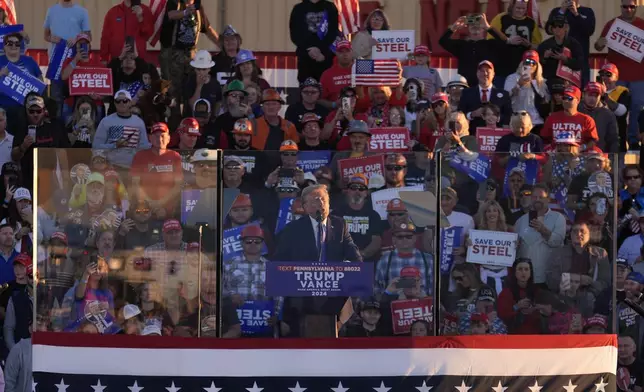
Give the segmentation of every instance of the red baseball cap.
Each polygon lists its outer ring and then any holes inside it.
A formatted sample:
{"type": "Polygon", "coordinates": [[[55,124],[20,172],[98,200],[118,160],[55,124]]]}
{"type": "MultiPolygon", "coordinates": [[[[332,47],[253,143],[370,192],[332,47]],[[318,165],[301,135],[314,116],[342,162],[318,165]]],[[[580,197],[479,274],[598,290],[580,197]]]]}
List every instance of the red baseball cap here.
{"type": "Polygon", "coordinates": [[[471,322],[478,322],[487,323],[488,321],[489,320],[487,315],[483,313],[472,313],[471,316],[471,322]]]}
{"type": "Polygon", "coordinates": [[[431,52],[429,48],[425,45],[417,45],[414,49],[413,55],[421,55],[430,56],[431,54],[431,52]]]}
{"type": "Polygon", "coordinates": [[[181,225],[179,221],[175,219],[169,219],[164,222],[162,230],[163,230],[163,233],[168,233],[166,232],[180,230],[182,229],[181,225]]]}
{"type": "Polygon", "coordinates": [[[578,100],[582,99],[581,98],[581,92],[578,87],[574,86],[570,86],[566,87],[563,93],[564,96],[570,96],[578,100]]]}
{"type": "Polygon", "coordinates": [[[599,314],[595,314],[595,315],[590,317],[585,321],[584,325],[584,329],[591,328],[589,327],[597,326],[602,328],[607,329],[607,320],[605,316],[599,314]]]}
{"type": "Polygon", "coordinates": [[[340,40],[336,45],[336,53],[337,51],[346,50],[352,50],[352,45],[350,41],[346,40],[340,40]]]}
{"type": "Polygon", "coordinates": [[[32,259],[28,254],[24,253],[19,253],[14,259],[13,263],[16,264],[20,264],[26,267],[31,266],[32,264],[32,259]]]}
{"type": "Polygon", "coordinates": [[[432,104],[442,101],[447,103],[448,101],[449,103],[449,96],[446,94],[442,92],[438,92],[432,95],[430,100],[432,104]]]}
{"type": "Polygon", "coordinates": [[[200,249],[200,247],[199,242],[192,242],[187,244],[187,251],[199,251],[200,249]]]}
{"type": "Polygon", "coordinates": [[[478,64],[477,69],[481,68],[483,66],[487,66],[493,70],[495,69],[493,64],[491,61],[487,60],[483,60],[478,64]]]}
{"type": "Polygon", "coordinates": [[[398,198],[394,198],[388,202],[386,210],[388,212],[394,211],[398,211],[407,212],[407,208],[402,200],[398,198]]]}
{"type": "Polygon", "coordinates": [[[617,66],[615,64],[611,63],[606,63],[601,67],[600,72],[602,71],[609,72],[617,76],[619,75],[619,71],[617,66]]]}
{"type": "Polygon", "coordinates": [[[527,50],[529,51],[525,51],[522,58],[522,61],[528,60],[529,59],[534,61],[538,63],[540,60],[538,52],[534,50],[527,50]]]}
{"type": "Polygon", "coordinates": [[[153,124],[151,130],[151,134],[153,134],[157,132],[168,133],[169,133],[169,129],[167,125],[165,123],[161,122],[158,122],[153,124]]]}
{"type": "Polygon", "coordinates": [[[603,85],[597,82],[588,82],[584,90],[584,92],[593,93],[595,93],[599,95],[603,94],[603,85]]]}
{"type": "Polygon", "coordinates": [[[52,240],[59,240],[63,242],[66,246],[68,243],[68,235],[63,232],[57,231],[52,234],[50,238],[50,242],[52,240]]]}
{"type": "Polygon", "coordinates": [[[410,277],[413,278],[417,278],[421,276],[420,271],[417,267],[409,266],[405,267],[403,267],[400,272],[400,277],[402,278],[406,278],[410,277]]]}

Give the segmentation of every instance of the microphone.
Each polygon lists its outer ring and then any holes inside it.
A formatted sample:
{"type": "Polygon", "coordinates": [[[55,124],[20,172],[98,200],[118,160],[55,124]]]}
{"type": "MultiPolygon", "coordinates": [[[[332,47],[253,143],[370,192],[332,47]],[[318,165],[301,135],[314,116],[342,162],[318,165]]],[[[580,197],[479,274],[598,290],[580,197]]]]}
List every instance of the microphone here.
{"type": "Polygon", "coordinates": [[[317,222],[322,222],[322,214],[320,210],[318,210],[317,209],[315,218],[317,222]]]}

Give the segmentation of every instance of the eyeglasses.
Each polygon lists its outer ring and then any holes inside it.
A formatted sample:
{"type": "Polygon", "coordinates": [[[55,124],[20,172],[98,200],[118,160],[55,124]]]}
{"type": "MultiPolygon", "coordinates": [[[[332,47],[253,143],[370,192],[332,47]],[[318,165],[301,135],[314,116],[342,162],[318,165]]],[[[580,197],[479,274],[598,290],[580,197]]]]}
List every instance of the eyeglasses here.
{"type": "Polygon", "coordinates": [[[575,98],[571,96],[565,95],[562,98],[562,100],[570,102],[574,100],[575,98]]]}
{"type": "Polygon", "coordinates": [[[29,109],[28,112],[30,114],[41,114],[43,113],[43,109],[29,109]]]}
{"type": "Polygon", "coordinates": [[[275,190],[279,193],[297,193],[298,191],[298,189],[290,188],[278,188],[275,190]]]}
{"type": "Polygon", "coordinates": [[[534,60],[530,59],[526,59],[525,61],[524,59],[524,64],[529,65],[537,65],[537,62],[534,60]]]}
{"type": "Polygon", "coordinates": [[[297,152],[282,152],[281,155],[284,156],[292,157],[297,156],[297,152]]]}
{"type": "Polygon", "coordinates": [[[516,116],[526,116],[529,114],[525,111],[520,111],[518,112],[513,112],[513,115],[516,116]]]}
{"type": "Polygon", "coordinates": [[[134,211],[138,214],[146,214],[150,212],[150,209],[144,208],[140,208],[142,209],[137,209],[134,211]]]}
{"type": "Polygon", "coordinates": [[[20,47],[21,45],[20,41],[8,41],[3,45],[6,47],[20,47]]]}
{"type": "Polygon", "coordinates": [[[126,99],[119,99],[115,100],[115,103],[118,104],[125,104],[130,102],[130,100],[126,99]]]}
{"type": "Polygon", "coordinates": [[[625,178],[628,182],[628,180],[633,180],[640,179],[641,177],[640,175],[636,175],[634,176],[625,176],[625,178]]]}
{"type": "Polygon", "coordinates": [[[260,244],[264,241],[263,240],[258,238],[259,239],[245,239],[244,242],[246,244],[260,244]]]}
{"type": "Polygon", "coordinates": [[[228,165],[224,166],[224,169],[231,170],[237,170],[243,168],[241,167],[243,166],[234,164],[235,165],[228,165]]]}
{"type": "Polygon", "coordinates": [[[414,236],[413,234],[409,234],[407,235],[396,235],[395,238],[400,239],[405,239],[409,240],[414,238],[414,236]]]}
{"type": "Polygon", "coordinates": [[[406,167],[407,166],[399,165],[385,165],[386,170],[389,171],[401,171],[405,169],[406,167]]]}
{"type": "Polygon", "coordinates": [[[399,212],[393,213],[395,212],[388,212],[389,216],[394,217],[402,217],[406,215],[408,213],[403,212],[399,212]]]}
{"type": "Polygon", "coordinates": [[[231,93],[227,96],[232,97],[237,99],[241,99],[240,100],[243,98],[243,94],[237,94],[231,93]]]}
{"type": "Polygon", "coordinates": [[[612,77],[612,73],[611,72],[603,71],[601,72],[599,72],[599,74],[600,76],[609,78],[612,77]]]}
{"type": "Polygon", "coordinates": [[[349,189],[353,191],[367,191],[368,188],[364,186],[354,184],[349,186],[349,189]]]}
{"type": "Polygon", "coordinates": [[[621,8],[624,9],[634,9],[638,6],[634,5],[622,5],[621,8]]]}

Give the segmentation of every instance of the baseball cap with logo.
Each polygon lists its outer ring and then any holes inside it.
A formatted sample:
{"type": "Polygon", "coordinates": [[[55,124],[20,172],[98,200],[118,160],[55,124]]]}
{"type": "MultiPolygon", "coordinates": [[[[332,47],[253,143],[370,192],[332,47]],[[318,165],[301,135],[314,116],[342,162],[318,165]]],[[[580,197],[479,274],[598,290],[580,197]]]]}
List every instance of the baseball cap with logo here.
{"type": "Polygon", "coordinates": [[[95,182],[96,182],[100,183],[104,185],[105,181],[104,182],[104,177],[101,173],[97,172],[94,172],[89,175],[87,183],[89,184],[95,182]]]}
{"type": "Polygon", "coordinates": [[[132,100],[132,97],[130,93],[126,90],[120,90],[115,93],[114,98],[115,100],[119,99],[123,99],[132,100]]]}
{"type": "Polygon", "coordinates": [[[430,100],[432,104],[439,102],[449,102],[449,97],[447,94],[440,92],[439,92],[432,95],[430,100]]]}
{"type": "Polygon", "coordinates": [[[619,73],[619,71],[616,65],[612,63],[606,63],[601,67],[600,72],[608,72],[613,74],[618,77],[619,73]]]}
{"type": "Polygon", "coordinates": [[[27,101],[26,103],[26,107],[28,108],[34,106],[36,106],[42,109],[45,108],[45,104],[44,100],[41,96],[37,95],[31,95],[27,101]]]}
{"type": "Polygon", "coordinates": [[[158,122],[153,124],[151,130],[151,134],[157,133],[158,132],[165,133],[169,133],[169,129],[167,125],[165,123],[161,122],[158,122]]]}
{"type": "Polygon", "coordinates": [[[491,69],[493,70],[495,69],[493,64],[491,61],[487,60],[483,60],[478,64],[477,69],[479,69],[483,66],[487,66],[491,69]]]}
{"type": "Polygon", "coordinates": [[[486,287],[484,286],[479,289],[478,293],[477,300],[481,301],[485,300],[488,301],[495,302],[496,299],[493,291],[490,287],[486,287]]]}
{"type": "Polygon", "coordinates": [[[356,184],[362,185],[366,187],[368,187],[368,181],[367,177],[363,174],[361,173],[357,173],[350,177],[348,181],[347,180],[347,185],[356,184]]]}
{"type": "Polygon", "coordinates": [[[236,164],[233,166],[244,166],[244,162],[240,157],[233,155],[229,155],[231,156],[226,156],[224,159],[224,167],[228,166],[232,166],[229,164],[236,164]]]}
{"type": "Polygon", "coordinates": [[[584,92],[597,94],[599,95],[603,94],[604,89],[602,84],[595,82],[588,82],[584,90],[584,92]]]}
{"type": "Polygon", "coordinates": [[[16,190],[14,194],[14,198],[16,201],[23,200],[27,200],[31,201],[32,200],[30,192],[28,189],[21,187],[16,190]]]}
{"type": "Polygon", "coordinates": [[[362,311],[370,309],[380,310],[380,303],[377,301],[366,301],[368,302],[364,302],[362,306],[362,311]]]}
{"type": "Polygon", "coordinates": [[[429,56],[431,55],[431,52],[429,48],[425,45],[417,45],[414,49],[413,55],[414,54],[416,56],[420,55],[429,56]]]}
{"type": "Polygon", "coordinates": [[[592,327],[600,327],[604,329],[607,329],[608,325],[606,317],[600,314],[596,314],[592,316],[586,319],[586,320],[583,327],[584,331],[592,327]]]}
{"type": "Polygon", "coordinates": [[[52,234],[50,238],[50,242],[54,240],[58,240],[62,242],[66,245],[68,244],[68,235],[63,232],[57,231],[52,234]]]}
{"type": "Polygon", "coordinates": [[[572,97],[578,100],[580,100],[581,96],[581,91],[575,86],[567,86],[563,92],[563,95],[572,97]]]}
{"type": "Polygon", "coordinates": [[[644,275],[640,274],[642,273],[636,272],[635,271],[630,273],[629,273],[626,279],[627,280],[634,281],[640,284],[644,284],[644,275]]]}
{"type": "Polygon", "coordinates": [[[336,52],[340,51],[349,50],[349,51],[352,50],[352,45],[350,41],[346,40],[340,40],[336,45],[336,52]]]}
{"type": "Polygon", "coordinates": [[[163,227],[162,229],[163,233],[167,233],[171,231],[178,231],[182,229],[180,222],[176,219],[168,219],[163,223],[163,227]]]}
{"type": "Polygon", "coordinates": [[[405,266],[407,267],[403,267],[400,271],[400,277],[403,278],[417,278],[421,276],[420,270],[416,267],[412,266],[405,266]]]}
{"type": "Polygon", "coordinates": [[[394,198],[388,202],[386,210],[387,212],[391,212],[398,211],[407,212],[407,210],[406,206],[403,201],[399,198],[394,198]]]}
{"type": "Polygon", "coordinates": [[[13,263],[14,264],[19,264],[24,266],[27,267],[32,265],[32,258],[26,253],[20,253],[14,258],[13,263]]]}
{"type": "Polygon", "coordinates": [[[528,60],[532,60],[538,63],[539,63],[539,55],[537,51],[535,50],[528,50],[526,51],[525,51],[522,57],[522,61],[528,60]]]}

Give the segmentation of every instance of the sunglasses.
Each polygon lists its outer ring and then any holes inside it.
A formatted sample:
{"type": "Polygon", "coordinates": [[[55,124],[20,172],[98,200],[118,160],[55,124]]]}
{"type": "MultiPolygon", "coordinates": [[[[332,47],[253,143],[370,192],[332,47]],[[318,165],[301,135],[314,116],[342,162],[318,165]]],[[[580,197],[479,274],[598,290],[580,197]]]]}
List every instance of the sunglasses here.
{"type": "Polygon", "coordinates": [[[642,177],[639,175],[635,175],[637,176],[625,176],[625,178],[628,182],[628,180],[634,180],[639,179],[642,177]]]}
{"type": "Polygon", "coordinates": [[[297,193],[298,191],[297,189],[291,188],[278,188],[275,190],[279,193],[297,193]]]}
{"type": "Polygon", "coordinates": [[[513,115],[516,116],[526,116],[529,114],[525,111],[520,111],[518,112],[513,112],[513,115]]]}
{"type": "Polygon", "coordinates": [[[242,168],[242,166],[240,165],[227,165],[223,168],[230,170],[237,170],[242,168]]]}
{"type": "Polygon", "coordinates": [[[524,64],[527,65],[537,65],[537,62],[534,60],[530,59],[526,59],[525,61],[524,59],[524,64]]]}
{"type": "Polygon", "coordinates": [[[389,171],[401,171],[405,169],[406,167],[407,166],[399,165],[385,165],[386,170],[389,171]]]}
{"type": "Polygon", "coordinates": [[[394,217],[402,217],[406,215],[407,214],[403,212],[399,212],[393,213],[395,212],[391,212],[390,211],[389,216],[394,217]]]}
{"type": "Polygon", "coordinates": [[[43,109],[29,109],[28,112],[30,114],[41,114],[43,113],[43,109]]]}
{"type": "Polygon", "coordinates": [[[571,96],[565,95],[562,98],[562,100],[570,102],[574,100],[575,98],[571,96]]]}
{"type": "Polygon", "coordinates": [[[150,212],[150,209],[144,208],[140,208],[142,209],[137,209],[134,211],[138,214],[146,214],[150,212]]]}
{"type": "Polygon", "coordinates": [[[638,6],[634,5],[622,5],[621,8],[624,9],[634,9],[638,6]]]}
{"type": "Polygon", "coordinates": [[[297,156],[297,152],[282,152],[281,155],[283,156],[287,156],[292,157],[297,156]]]}
{"type": "Polygon", "coordinates": [[[410,234],[406,235],[396,235],[395,237],[398,239],[405,239],[409,240],[414,238],[413,234],[410,234]]]}
{"type": "Polygon", "coordinates": [[[130,102],[130,100],[126,99],[119,99],[115,100],[115,103],[118,104],[125,104],[130,102]]]}
{"type": "Polygon", "coordinates": [[[492,186],[487,186],[487,191],[495,191],[496,189],[496,187],[492,186]]]}
{"type": "Polygon", "coordinates": [[[532,192],[528,191],[523,192],[521,193],[523,197],[524,196],[528,196],[528,197],[532,195],[532,192]]]}
{"type": "Polygon", "coordinates": [[[355,191],[367,191],[368,188],[364,186],[358,185],[350,185],[349,188],[350,190],[355,191]]]}
{"type": "Polygon", "coordinates": [[[244,242],[246,244],[260,244],[264,241],[261,239],[245,239],[244,242]]]}
{"type": "Polygon", "coordinates": [[[598,74],[603,77],[608,77],[608,78],[612,77],[612,73],[611,72],[603,71],[598,74]]]}
{"type": "Polygon", "coordinates": [[[444,106],[446,105],[446,102],[442,101],[437,101],[439,102],[432,103],[432,105],[433,107],[444,106]]]}
{"type": "Polygon", "coordinates": [[[21,45],[22,44],[18,41],[7,41],[4,45],[4,46],[9,47],[20,47],[21,45]]]}

